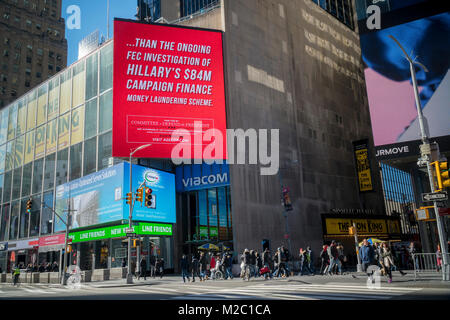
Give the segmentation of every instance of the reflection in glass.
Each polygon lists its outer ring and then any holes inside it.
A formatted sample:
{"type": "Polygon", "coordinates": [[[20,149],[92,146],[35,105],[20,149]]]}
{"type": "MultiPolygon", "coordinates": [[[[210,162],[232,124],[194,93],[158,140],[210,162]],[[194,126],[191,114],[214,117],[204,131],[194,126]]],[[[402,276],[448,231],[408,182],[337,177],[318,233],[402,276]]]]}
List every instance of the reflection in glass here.
{"type": "Polygon", "coordinates": [[[51,222],[53,213],[52,212],[49,208],[53,208],[53,190],[51,191],[45,192],[43,196],[43,201],[45,205],[44,204],[42,209],[41,230],[41,234],[48,234],[52,232],[52,224],[51,222]]]}
{"type": "Polygon", "coordinates": [[[56,160],[56,152],[52,154],[47,156],[46,159],[45,163],[44,182],[44,191],[50,189],[52,189],[54,186],[55,165],[56,163],[55,158],[56,160]]]}
{"type": "Polygon", "coordinates": [[[22,187],[22,191],[21,196],[24,197],[29,196],[31,192],[32,172],[33,165],[31,162],[23,167],[23,172],[22,187]]]}
{"type": "Polygon", "coordinates": [[[97,138],[95,137],[91,139],[86,141],[85,140],[84,153],[84,165],[83,174],[84,176],[95,172],[96,170],[96,152],[97,138]]]}
{"type": "Polygon", "coordinates": [[[97,52],[86,59],[86,100],[88,100],[95,96],[97,96],[98,88],[98,56],[97,52]]]}
{"type": "Polygon", "coordinates": [[[42,188],[43,172],[44,159],[39,159],[34,162],[33,180],[32,189],[32,193],[35,194],[41,192],[42,188]]]}
{"type": "Polygon", "coordinates": [[[30,217],[30,237],[37,236],[39,235],[39,224],[40,218],[41,198],[41,194],[32,197],[32,205],[30,217]]]}
{"type": "Polygon", "coordinates": [[[112,150],[112,133],[110,132],[99,136],[98,147],[98,169],[99,171],[105,168],[109,167],[113,165],[112,150]]]}
{"type": "Polygon", "coordinates": [[[20,191],[22,172],[22,167],[21,167],[14,170],[13,178],[12,191],[12,200],[14,200],[20,198],[20,191]]]}
{"type": "Polygon", "coordinates": [[[80,105],[84,103],[85,99],[85,68],[84,61],[81,61],[81,62],[74,66],[73,69],[73,82],[72,107],[75,107],[80,105]]]}
{"type": "Polygon", "coordinates": [[[26,204],[28,200],[28,197],[27,199],[23,199],[21,202],[20,217],[20,227],[19,238],[24,238],[28,237],[29,216],[26,210],[26,204]]]}
{"type": "Polygon", "coordinates": [[[2,214],[0,224],[0,241],[3,241],[8,239],[8,234],[7,234],[9,223],[10,205],[8,204],[4,204],[2,207],[2,214]]]}
{"type": "Polygon", "coordinates": [[[57,166],[56,173],[56,186],[58,186],[67,182],[68,172],[68,148],[65,149],[60,151],[59,151],[57,155],[57,163],[56,168],[57,166]]]}
{"type": "Polygon", "coordinates": [[[79,144],[72,146],[70,150],[70,180],[74,180],[81,177],[82,152],[82,143],[79,143],[79,144]]]}
{"type": "Polygon", "coordinates": [[[111,44],[102,49],[100,52],[100,94],[109,89],[112,88],[113,72],[113,45],[111,44]]]}
{"type": "Polygon", "coordinates": [[[101,98],[100,99],[99,104],[99,132],[101,133],[111,129],[112,127],[112,91],[110,91],[99,97],[101,98]]]}
{"type": "Polygon", "coordinates": [[[86,103],[85,110],[85,139],[89,139],[97,134],[97,98],[94,99],[86,103]]]}
{"type": "Polygon", "coordinates": [[[18,235],[19,219],[19,210],[20,202],[18,201],[13,201],[11,204],[11,209],[9,233],[9,240],[13,240],[17,239],[18,235]]]}

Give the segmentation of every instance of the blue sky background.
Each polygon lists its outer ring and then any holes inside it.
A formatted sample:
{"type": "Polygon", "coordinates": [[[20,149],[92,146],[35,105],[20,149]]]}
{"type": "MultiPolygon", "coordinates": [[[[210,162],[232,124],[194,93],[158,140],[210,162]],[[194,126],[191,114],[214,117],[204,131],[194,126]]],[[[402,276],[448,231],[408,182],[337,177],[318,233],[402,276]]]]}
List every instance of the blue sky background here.
{"type": "MultiPolygon", "coordinates": [[[[106,40],[107,36],[107,0],[62,0],[62,16],[67,22],[67,18],[70,16],[67,12],[67,8],[71,5],[76,5],[80,7],[81,11],[81,28],[69,30],[66,23],[66,38],[68,42],[68,58],[67,65],[70,65],[78,59],[78,42],[98,28],[100,32],[100,38],[103,34],[106,40]]],[[[113,38],[113,21],[114,17],[133,19],[135,19],[134,15],[136,14],[137,0],[110,0],[110,13],[109,17],[110,23],[110,38],[113,38]]]]}

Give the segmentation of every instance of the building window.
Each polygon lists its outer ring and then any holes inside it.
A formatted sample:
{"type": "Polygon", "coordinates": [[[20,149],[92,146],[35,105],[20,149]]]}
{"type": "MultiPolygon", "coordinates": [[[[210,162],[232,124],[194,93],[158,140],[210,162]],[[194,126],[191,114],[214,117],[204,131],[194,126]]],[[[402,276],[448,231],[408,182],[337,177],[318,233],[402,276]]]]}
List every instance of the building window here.
{"type": "Polygon", "coordinates": [[[98,170],[101,170],[105,168],[109,167],[113,165],[112,150],[112,133],[110,132],[103,135],[99,136],[98,147],[98,170]]]}
{"type": "Polygon", "coordinates": [[[319,5],[323,9],[332,15],[351,29],[354,30],[353,9],[352,0],[310,0],[319,5]]]}
{"type": "Polygon", "coordinates": [[[58,186],[67,182],[68,168],[68,148],[65,149],[60,151],[59,150],[57,157],[56,181],[56,186],[58,186]]]}
{"type": "Polygon", "coordinates": [[[95,137],[85,141],[84,150],[84,164],[83,175],[85,176],[95,172],[96,170],[96,159],[95,154],[96,156],[97,142],[97,138],[95,137]]]}
{"type": "Polygon", "coordinates": [[[101,133],[111,129],[112,127],[112,90],[100,96],[99,107],[99,132],[101,133]]]}
{"type": "Polygon", "coordinates": [[[52,231],[52,223],[50,222],[52,219],[53,214],[50,208],[53,208],[54,203],[53,200],[53,191],[48,191],[50,192],[45,192],[43,196],[43,202],[45,205],[44,204],[42,209],[41,230],[41,234],[45,235],[46,234],[50,234],[52,231]]]}
{"type": "MultiPolygon", "coordinates": [[[[92,98],[98,94],[98,54],[94,54],[92,55],[86,59],[86,100],[88,100],[92,98]]],[[[58,57],[60,57],[59,54],[58,57]]]]}
{"type": "Polygon", "coordinates": [[[202,12],[219,4],[221,2],[218,0],[181,0],[180,3],[180,7],[181,17],[183,17],[191,15],[200,12],[202,12]]]}
{"type": "Polygon", "coordinates": [[[109,89],[112,88],[113,70],[113,45],[108,45],[100,51],[100,94],[109,89]]]}
{"type": "Polygon", "coordinates": [[[138,5],[139,10],[138,13],[138,20],[143,21],[154,22],[161,17],[161,0],[139,0],[138,5]]]}
{"type": "Polygon", "coordinates": [[[45,163],[44,180],[44,191],[51,189],[54,187],[55,164],[56,163],[55,158],[56,160],[56,152],[52,154],[47,156],[46,159],[45,163]]]}
{"type": "Polygon", "coordinates": [[[72,146],[70,150],[70,179],[71,181],[81,177],[82,156],[82,143],[78,143],[80,144],[74,145],[72,146]]]}
{"type": "Polygon", "coordinates": [[[32,180],[31,182],[32,172],[32,163],[29,163],[24,166],[23,170],[22,189],[22,194],[21,192],[22,197],[25,197],[30,195],[31,191],[31,186],[32,180]]]}
{"type": "Polygon", "coordinates": [[[97,98],[94,99],[86,103],[85,110],[85,138],[88,139],[95,136],[97,133],[97,98]]]}
{"type": "Polygon", "coordinates": [[[41,159],[35,160],[34,164],[33,175],[32,192],[33,194],[40,193],[42,190],[43,170],[44,166],[44,160],[42,157],[41,159]]]}

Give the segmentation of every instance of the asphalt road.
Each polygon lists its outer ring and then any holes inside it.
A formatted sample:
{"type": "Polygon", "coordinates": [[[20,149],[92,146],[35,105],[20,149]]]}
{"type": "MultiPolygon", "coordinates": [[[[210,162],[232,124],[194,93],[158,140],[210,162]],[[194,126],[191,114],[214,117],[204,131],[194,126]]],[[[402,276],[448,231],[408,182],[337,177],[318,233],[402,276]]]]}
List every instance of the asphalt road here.
{"type": "Polygon", "coordinates": [[[346,275],[348,276],[297,276],[284,279],[265,280],[261,279],[252,279],[248,282],[240,279],[199,282],[200,281],[183,283],[180,277],[173,276],[162,279],[150,279],[137,281],[132,285],[126,285],[123,280],[97,283],[91,283],[81,284],[81,288],[71,288],[58,285],[38,285],[22,284],[18,287],[4,283],[0,284],[0,300],[33,300],[37,299],[54,300],[181,300],[262,300],[266,299],[285,300],[387,300],[395,299],[408,300],[424,299],[441,300],[450,300],[450,284],[437,280],[431,281],[427,280],[415,281],[410,276],[394,278],[394,283],[388,284],[385,278],[382,279],[380,288],[368,288],[366,284],[366,277],[346,275]]]}

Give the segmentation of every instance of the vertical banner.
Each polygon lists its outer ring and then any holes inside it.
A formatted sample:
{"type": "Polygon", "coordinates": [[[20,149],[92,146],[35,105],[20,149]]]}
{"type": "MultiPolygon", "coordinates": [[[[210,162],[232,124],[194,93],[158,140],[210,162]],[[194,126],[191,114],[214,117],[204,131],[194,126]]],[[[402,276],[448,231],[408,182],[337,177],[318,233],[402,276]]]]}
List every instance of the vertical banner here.
{"type": "Polygon", "coordinates": [[[356,163],[356,168],[358,177],[359,191],[362,192],[373,191],[372,177],[371,172],[370,161],[368,149],[369,149],[367,138],[366,140],[357,141],[353,142],[353,146],[355,159],[356,163]]]}
{"type": "Polygon", "coordinates": [[[140,23],[130,20],[114,19],[114,75],[113,120],[113,157],[127,157],[132,149],[144,144],[152,144],[151,148],[140,151],[137,157],[158,158],[171,158],[173,148],[182,143],[185,151],[173,158],[196,159],[226,159],[226,127],[222,35],[221,31],[190,28],[177,26],[140,23]],[[183,130],[182,136],[172,137],[175,130],[183,130]],[[218,133],[222,133],[222,139],[217,138],[218,133]],[[213,132],[213,138],[205,135],[213,132]]]}

